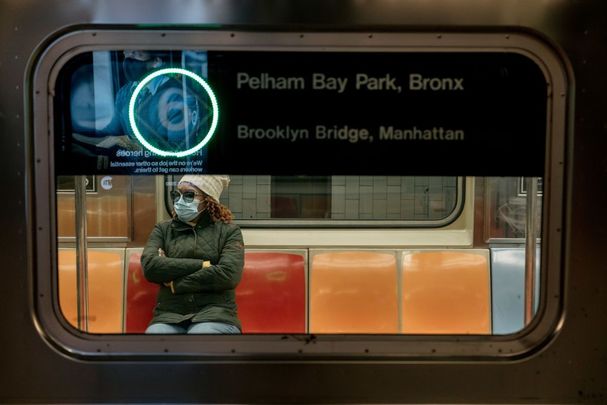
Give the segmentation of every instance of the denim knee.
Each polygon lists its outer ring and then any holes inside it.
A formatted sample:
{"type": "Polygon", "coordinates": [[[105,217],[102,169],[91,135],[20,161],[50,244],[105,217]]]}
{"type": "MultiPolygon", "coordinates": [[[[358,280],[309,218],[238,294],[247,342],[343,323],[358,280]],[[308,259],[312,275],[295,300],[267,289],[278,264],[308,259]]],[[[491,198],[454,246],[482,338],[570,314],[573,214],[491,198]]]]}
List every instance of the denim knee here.
{"type": "Polygon", "coordinates": [[[240,330],[235,326],[230,324],[217,322],[202,322],[198,323],[193,323],[188,329],[187,333],[190,334],[241,334],[240,330]]]}
{"type": "Polygon", "coordinates": [[[155,324],[149,325],[145,332],[147,334],[184,334],[187,332],[186,329],[180,326],[172,324],[160,323],[153,323],[155,324]]]}

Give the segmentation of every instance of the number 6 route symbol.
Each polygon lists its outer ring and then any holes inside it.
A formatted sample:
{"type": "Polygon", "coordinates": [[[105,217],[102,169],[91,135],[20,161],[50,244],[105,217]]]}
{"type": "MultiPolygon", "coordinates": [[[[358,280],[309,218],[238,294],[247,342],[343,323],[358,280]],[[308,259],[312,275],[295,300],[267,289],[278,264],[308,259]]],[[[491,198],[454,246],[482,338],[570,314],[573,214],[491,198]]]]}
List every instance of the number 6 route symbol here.
{"type": "Polygon", "coordinates": [[[156,154],[162,156],[169,156],[182,157],[187,156],[196,152],[205,146],[211,139],[217,127],[219,113],[217,100],[213,91],[206,81],[196,74],[187,70],[179,68],[166,68],[155,71],[147,76],[137,85],[129,102],[129,122],[132,130],[139,142],[146,148],[156,154]],[[155,78],[166,74],[180,74],[189,77],[198,83],[206,92],[211,102],[213,112],[211,125],[207,133],[200,143],[189,149],[182,151],[174,152],[162,150],[150,144],[141,133],[138,128],[135,121],[135,103],[139,94],[146,85],[155,78]]]}

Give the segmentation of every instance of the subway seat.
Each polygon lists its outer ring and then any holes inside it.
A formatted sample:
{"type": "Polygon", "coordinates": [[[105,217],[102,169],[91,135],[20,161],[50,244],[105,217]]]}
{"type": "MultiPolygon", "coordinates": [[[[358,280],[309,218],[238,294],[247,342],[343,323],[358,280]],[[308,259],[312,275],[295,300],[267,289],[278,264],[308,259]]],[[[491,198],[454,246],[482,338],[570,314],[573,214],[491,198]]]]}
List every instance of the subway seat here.
{"type": "Polygon", "coordinates": [[[155,306],[156,302],[159,285],[148,281],[143,274],[141,263],[142,248],[127,249],[128,267],[126,273],[126,284],[125,333],[144,333],[153,315],[153,310],[155,306]]]}
{"type": "MultiPolygon", "coordinates": [[[[491,260],[493,293],[492,297],[493,319],[493,334],[508,334],[517,332],[523,329],[524,325],[525,265],[525,247],[519,248],[491,248],[491,260]]],[[[537,311],[539,300],[539,290],[540,247],[536,251],[536,258],[534,292],[534,312],[537,311]]]]}
{"type": "MultiPolygon", "coordinates": [[[[245,265],[242,278],[236,290],[236,297],[239,318],[242,324],[243,333],[305,333],[306,325],[306,309],[304,252],[294,253],[263,251],[246,251],[245,256],[245,265]]],[[[159,286],[144,279],[140,261],[142,249],[128,249],[129,264],[127,284],[126,315],[126,333],[143,333],[151,320],[159,286]]]]}
{"type": "MultiPolygon", "coordinates": [[[[235,293],[244,333],[341,333],[382,334],[397,333],[420,334],[491,334],[491,295],[488,250],[448,250],[398,251],[402,265],[397,269],[396,251],[336,251],[310,250],[309,283],[306,271],[306,250],[296,251],[267,251],[246,250],[244,275],[235,293]]],[[[89,333],[143,333],[151,318],[159,286],[144,279],[140,263],[141,249],[111,249],[89,248],[89,333]]],[[[59,296],[61,309],[68,322],[76,327],[76,260],[74,249],[59,249],[59,296]]],[[[504,290],[499,277],[503,272],[498,265],[494,281],[494,291],[504,290]]],[[[514,326],[501,327],[498,321],[495,333],[509,333],[514,326]]],[[[521,291],[509,291],[509,299],[520,296],[521,291]]],[[[498,309],[504,305],[495,299],[492,305],[498,309]]],[[[499,260],[501,251],[495,251],[492,260],[499,260]]],[[[521,317],[522,311],[517,302],[516,311],[521,317]]],[[[510,275],[518,270],[509,269],[510,275]]]]}
{"type": "Polygon", "coordinates": [[[301,334],[306,332],[306,290],[305,251],[290,253],[263,251],[246,251],[245,256],[245,265],[242,279],[236,290],[236,299],[238,307],[238,314],[241,321],[243,333],[288,333],[301,334]]]}
{"type": "Polygon", "coordinates": [[[491,308],[490,275],[487,250],[470,250],[412,251],[402,253],[402,314],[401,320],[403,333],[408,334],[491,334],[491,308]]]}
{"type": "MultiPolygon", "coordinates": [[[[124,255],[124,249],[88,249],[88,292],[89,296],[88,315],[88,333],[122,333],[123,327],[124,255]]],[[[58,253],[59,271],[59,302],[61,311],[65,319],[74,327],[78,327],[77,311],[76,264],[76,258],[75,249],[62,249],[58,253]]]]}
{"type": "Polygon", "coordinates": [[[311,259],[309,296],[309,333],[325,333],[391,334],[399,332],[399,325],[397,291],[398,286],[397,279],[396,257],[394,251],[316,251],[310,250],[311,259]]]}

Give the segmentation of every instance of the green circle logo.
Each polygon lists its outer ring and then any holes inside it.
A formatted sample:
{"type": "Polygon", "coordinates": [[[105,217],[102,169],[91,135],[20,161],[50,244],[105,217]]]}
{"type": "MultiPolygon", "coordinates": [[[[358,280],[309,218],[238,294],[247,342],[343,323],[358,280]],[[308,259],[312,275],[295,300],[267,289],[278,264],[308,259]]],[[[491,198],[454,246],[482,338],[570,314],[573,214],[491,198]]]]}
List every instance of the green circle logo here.
{"type": "Polygon", "coordinates": [[[182,157],[190,155],[198,151],[206,145],[211,139],[217,129],[219,111],[216,97],[213,91],[206,81],[196,74],[190,71],[179,68],[166,68],[155,71],[144,78],[136,87],[130,99],[129,106],[129,121],[131,128],[137,139],[145,148],[158,155],[163,156],[167,156],[182,157]],[[212,115],[212,120],[208,131],[201,141],[193,147],[186,150],[178,151],[171,151],[163,150],[153,145],[143,136],[136,123],[135,114],[135,107],[136,101],[141,92],[151,81],[160,76],[169,74],[179,74],[187,77],[195,81],[203,88],[211,103],[212,115]]]}

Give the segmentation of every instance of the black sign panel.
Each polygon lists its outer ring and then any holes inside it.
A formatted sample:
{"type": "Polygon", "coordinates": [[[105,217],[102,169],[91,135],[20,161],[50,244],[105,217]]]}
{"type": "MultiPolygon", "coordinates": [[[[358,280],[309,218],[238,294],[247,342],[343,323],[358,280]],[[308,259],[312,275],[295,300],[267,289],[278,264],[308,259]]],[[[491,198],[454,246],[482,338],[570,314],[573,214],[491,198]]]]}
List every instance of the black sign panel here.
{"type": "MultiPolygon", "coordinates": [[[[126,119],[122,119],[123,127],[107,134],[129,141],[114,143],[104,158],[82,159],[82,152],[75,148],[76,131],[67,132],[75,110],[73,98],[58,105],[61,113],[57,151],[57,174],[102,173],[152,174],[193,172],[214,173],[293,175],[325,175],[334,174],[532,176],[543,176],[547,125],[547,83],[539,67],[531,59],[516,53],[439,52],[393,53],[355,52],[301,52],[189,51],[179,55],[170,55],[159,64],[197,72],[211,88],[217,104],[215,111],[207,91],[184,77],[178,86],[186,89],[181,102],[185,125],[198,131],[187,144],[171,144],[174,152],[198,143],[213,129],[213,134],[202,148],[187,156],[160,156],[133,137],[126,119]]],[[[114,51],[110,59],[123,70],[127,60],[114,51]]],[[[113,72],[117,88],[126,86],[119,68],[113,72]]],[[[73,69],[64,69],[71,81],[63,80],[74,87],[73,69]]],[[[172,115],[161,108],[155,119],[172,115]]],[[[158,119],[153,126],[166,125],[166,120],[158,119]]],[[[115,111],[126,110],[122,107],[115,104],[115,111]]],[[[156,103],[167,99],[157,95],[156,103]]],[[[179,137],[174,131],[168,137],[179,137]]],[[[97,95],[93,104],[99,104],[97,95]]]]}

